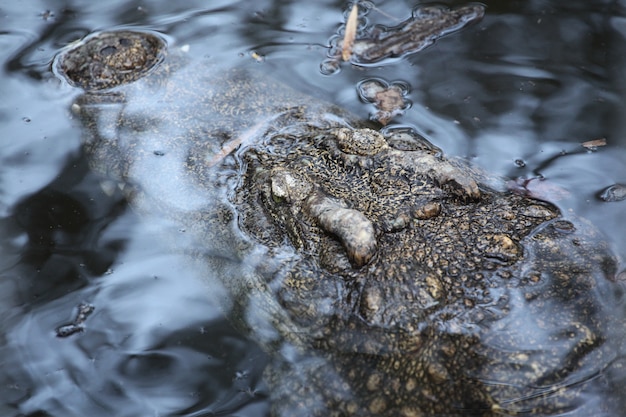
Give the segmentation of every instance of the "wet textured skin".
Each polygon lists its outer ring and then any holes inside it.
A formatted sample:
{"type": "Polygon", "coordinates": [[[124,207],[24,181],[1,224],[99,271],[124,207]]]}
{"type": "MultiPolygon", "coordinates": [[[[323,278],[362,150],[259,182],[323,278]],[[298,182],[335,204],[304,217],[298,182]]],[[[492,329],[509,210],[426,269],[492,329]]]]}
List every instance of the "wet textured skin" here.
{"type": "MultiPolygon", "coordinates": [[[[399,129],[384,136],[330,104],[308,97],[276,82],[243,69],[224,70],[171,53],[148,76],[127,85],[85,92],[71,108],[85,127],[85,148],[95,169],[124,184],[131,203],[139,211],[166,218],[192,233],[204,261],[230,292],[234,300],[233,319],[277,358],[268,374],[275,416],[305,416],[560,415],[614,415],[620,410],[604,372],[615,358],[614,332],[618,329],[621,285],[616,279],[619,265],[596,231],[583,220],[563,216],[554,206],[493,188],[499,181],[443,154],[430,144],[399,129]]],[[[120,55],[133,50],[130,42],[116,43],[120,55]]]]}

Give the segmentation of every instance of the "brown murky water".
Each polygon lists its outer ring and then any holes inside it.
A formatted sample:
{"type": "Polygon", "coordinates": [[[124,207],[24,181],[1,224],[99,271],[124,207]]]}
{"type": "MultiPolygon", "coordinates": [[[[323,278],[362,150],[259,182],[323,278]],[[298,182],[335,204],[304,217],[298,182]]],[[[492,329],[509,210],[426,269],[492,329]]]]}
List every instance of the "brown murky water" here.
{"type": "MultiPolygon", "coordinates": [[[[626,4],[618,1],[488,1],[484,20],[444,39],[416,54],[360,69],[344,64],[336,75],[323,75],[319,66],[327,57],[327,46],[349,9],[345,2],[276,1],[150,2],[34,1],[27,4],[0,2],[0,55],[3,65],[0,92],[0,168],[0,416],[197,416],[220,415],[259,416],[268,414],[268,392],[260,377],[268,358],[256,346],[231,328],[217,307],[218,288],[208,296],[196,276],[201,273],[180,256],[173,255],[158,239],[161,224],[141,218],[128,209],[120,193],[105,194],[99,177],[89,171],[80,148],[80,130],[67,109],[77,92],[59,82],[50,71],[51,59],[63,46],[96,30],[127,26],[159,31],[178,45],[189,45],[190,53],[235,65],[246,60],[258,60],[258,66],[296,88],[344,106],[365,118],[376,111],[371,104],[359,100],[358,87],[363,80],[374,78],[402,86],[411,105],[389,123],[414,127],[449,155],[463,156],[495,173],[508,176],[531,195],[556,201],[560,208],[588,218],[604,232],[619,256],[626,256],[626,201],[605,202],[597,197],[608,186],[626,183],[625,91],[626,63],[626,4]],[[81,302],[96,307],[84,322],[84,330],[63,339],[56,336],[58,327],[73,324],[81,302]],[[585,142],[604,138],[598,147],[585,142]]],[[[392,26],[408,17],[416,2],[380,1],[366,16],[367,21],[392,26]]],[[[626,373],[615,371],[613,380],[624,381],[626,373]]]]}

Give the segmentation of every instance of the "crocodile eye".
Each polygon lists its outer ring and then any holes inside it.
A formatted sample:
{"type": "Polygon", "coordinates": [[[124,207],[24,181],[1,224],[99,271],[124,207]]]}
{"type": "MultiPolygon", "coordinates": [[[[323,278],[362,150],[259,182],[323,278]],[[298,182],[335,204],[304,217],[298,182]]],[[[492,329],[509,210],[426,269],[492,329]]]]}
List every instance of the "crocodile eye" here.
{"type": "Polygon", "coordinates": [[[293,180],[289,175],[276,175],[271,178],[271,194],[273,201],[277,203],[281,203],[289,200],[290,190],[292,188],[292,184],[293,180]]]}
{"type": "Polygon", "coordinates": [[[339,128],[334,130],[333,132],[336,138],[339,149],[343,152],[350,155],[369,156],[375,155],[387,147],[387,143],[381,133],[368,128],[358,129],[339,128]]]}
{"type": "Polygon", "coordinates": [[[285,202],[285,198],[281,196],[275,195],[277,194],[272,193],[272,198],[273,202],[277,204],[281,204],[285,202]]]}
{"type": "Polygon", "coordinates": [[[270,183],[270,190],[273,201],[277,203],[293,203],[304,200],[311,191],[313,186],[305,179],[298,176],[287,169],[281,168],[276,168],[271,172],[270,183]]]}

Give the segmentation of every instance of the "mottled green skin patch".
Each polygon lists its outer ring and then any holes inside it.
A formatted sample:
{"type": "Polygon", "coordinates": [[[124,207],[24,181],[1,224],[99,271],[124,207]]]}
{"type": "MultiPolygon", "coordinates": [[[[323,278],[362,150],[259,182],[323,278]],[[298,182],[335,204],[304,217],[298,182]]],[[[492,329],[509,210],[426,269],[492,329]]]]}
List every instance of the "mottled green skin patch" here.
{"type": "Polygon", "coordinates": [[[603,374],[616,356],[615,333],[623,330],[620,283],[614,281],[619,265],[595,229],[582,220],[566,218],[552,205],[489,188],[498,181],[458,160],[443,157],[437,148],[407,137],[406,130],[381,135],[342,110],[245,69],[225,70],[171,52],[151,75],[104,91],[87,91],[72,108],[85,127],[85,148],[95,169],[124,184],[132,205],[139,211],[165,218],[187,231],[196,240],[193,247],[233,297],[232,319],[275,355],[275,365],[268,371],[275,416],[328,416],[535,415],[613,415],[619,409],[603,374]]]}

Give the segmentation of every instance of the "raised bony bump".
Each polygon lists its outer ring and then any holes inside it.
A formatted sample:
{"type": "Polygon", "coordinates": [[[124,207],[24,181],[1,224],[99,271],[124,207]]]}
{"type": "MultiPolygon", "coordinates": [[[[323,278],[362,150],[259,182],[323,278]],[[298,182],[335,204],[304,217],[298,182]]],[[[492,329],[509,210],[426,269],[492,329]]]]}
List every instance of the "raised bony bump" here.
{"type": "Polygon", "coordinates": [[[374,227],[372,223],[364,214],[357,210],[348,208],[345,204],[329,196],[318,188],[313,186],[307,179],[288,169],[281,167],[275,167],[271,173],[270,187],[272,196],[275,202],[283,201],[288,204],[302,204],[302,210],[310,216],[317,224],[324,231],[338,238],[346,250],[348,258],[354,266],[360,267],[368,263],[376,252],[377,244],[374,227]]]}
{"type": "Polygon", "coordinates": [[[325,195],[320,190],[316,190],[306,199],[305,208],[323,230],[334,235],[340,240],[346,251],[349,259],[355,267],[360,267],[368,263],[376,253],[377,245],[375,230],[372,223],[364,214],[357,210],[348,208],[339,202],[325,195]]]}
{"type": "Polygon", "coordinates": [[[479,200],[481,196],[479,185],[472,177],[455,165],[449,160],[444,160],[437,156],[426,153],[419,153],[411,152],[406,154],[402,154],[402,158],[410,157],[410,161],[406,162],[413,165],[420,172],[436,181],[440,187],[449,187],[455,193],[465,199],[473,201],[479,200]]]}

